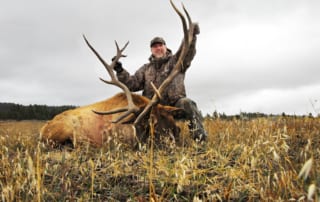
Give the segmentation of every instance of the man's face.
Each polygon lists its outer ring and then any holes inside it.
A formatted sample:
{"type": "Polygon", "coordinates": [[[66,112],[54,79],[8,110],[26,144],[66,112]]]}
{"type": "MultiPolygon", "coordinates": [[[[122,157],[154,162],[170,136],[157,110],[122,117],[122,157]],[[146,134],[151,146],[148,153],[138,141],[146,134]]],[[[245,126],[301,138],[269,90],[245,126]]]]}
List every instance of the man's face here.
{"type": "Polygon", "coordinates": [[[152,55],[156,58],[161,58],[165,56],[166,55],[166,51],[167,51],[166,45],[165,45],[161,43],[157,43],[153,45],[152,45],[151,49],[152,55]]]}

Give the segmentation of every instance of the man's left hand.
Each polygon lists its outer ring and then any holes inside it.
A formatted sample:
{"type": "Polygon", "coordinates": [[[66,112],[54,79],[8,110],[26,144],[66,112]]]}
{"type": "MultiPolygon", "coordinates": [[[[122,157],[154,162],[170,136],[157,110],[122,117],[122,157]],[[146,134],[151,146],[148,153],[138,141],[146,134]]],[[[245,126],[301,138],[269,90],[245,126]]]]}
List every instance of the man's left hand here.
{"type": "Polygon", "coordinates": [[[194,23],[194,28],[193,33],[194,35],[198,35],[200,32],[200,28],[198,23],[194,23]]]}

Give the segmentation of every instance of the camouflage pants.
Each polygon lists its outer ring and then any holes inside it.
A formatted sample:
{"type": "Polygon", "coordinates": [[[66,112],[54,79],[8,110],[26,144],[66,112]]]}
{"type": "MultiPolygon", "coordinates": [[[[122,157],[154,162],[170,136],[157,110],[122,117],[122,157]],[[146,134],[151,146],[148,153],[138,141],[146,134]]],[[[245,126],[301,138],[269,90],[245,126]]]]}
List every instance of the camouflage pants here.
{"type": "Polygon", "coordinates": [[[175,107],[181,108],[184,109],[185,113],[185,116],[180,118],[182,118],[190,121],[188,125],[189,126],[190,134],[194,140],[198,140],[201,141],[206,140],[207,136],[207,134],[202,124],[203,118],[200,112],[197,107],[196,103],[192,100],[188,98],[181,98],[176,102],[175,107]]]}

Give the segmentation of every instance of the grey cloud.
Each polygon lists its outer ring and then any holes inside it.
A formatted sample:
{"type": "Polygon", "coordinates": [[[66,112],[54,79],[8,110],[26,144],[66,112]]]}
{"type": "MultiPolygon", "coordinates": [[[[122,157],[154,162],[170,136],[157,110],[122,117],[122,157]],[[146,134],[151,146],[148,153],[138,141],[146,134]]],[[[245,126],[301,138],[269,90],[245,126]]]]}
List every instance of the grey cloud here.
{"type": "MultiPolygon", "coordinates": [[[[82,38],[83,33],[107,61],[116,53],[114,39],[122,46],[128,39],[130,43],[126,51],[129,57],[121,60],[131,73],[146,62],[149,55],[149,40],[156,35],[163,36],[171,49],[176,50],[182,38],[181,22],[167,1],[153,1],[139,0],[135,2],[122,1],[88,1],[84,0],[56,1],[47,1],[33,0],[24,2],[14,0],[3,3],[0,9],[0,27],[4,31],[0,32],[0,83],[1,101],[11,101],[26,104],[72,104],[79,105],[88,104],[111,96],[120,90],[101,83],[97,77],[109,78],[102,66],[86,46],[82,38]]],[[[307,85],[310,93],[313,86],[319,86],[318,80],[320,60],[318,56],[320,44],[320,30],[318,26],[320,18],[318,1],[307,1],[283,0],[259,1],[249,0],[241,1],[203,0],[199,1],[185,0],[184,4],[195,21],[199,22],[201,30],[198,41],[198,52],[187,75],[186,82],[189,97],[197,101],[202,111],[212,111],[215,107],[227,111],[243,108],[250,110],[264,110],[259,97],[268,89],[268,96],[278,96],[278,92],[290,92],[290,100],[295,96],[310,96],[311,94],[294,94],[295,90],[307,85]],[[243,95],[250,95],[251,101],[244,99],[243,95]],[[243,107],[247,103],[248,107],[243,107]]],[[[295,102],[292,108],[301,106],[301,102],[295,102]]],[[[280,110],[278,103],[273,103],[276,110],[280,110]]],[[[181,8],[180,1],[175,1],[176,5],[181,8]]],[[[319,93],[314,93],[315,97],[320,97],[319,93]]]]}

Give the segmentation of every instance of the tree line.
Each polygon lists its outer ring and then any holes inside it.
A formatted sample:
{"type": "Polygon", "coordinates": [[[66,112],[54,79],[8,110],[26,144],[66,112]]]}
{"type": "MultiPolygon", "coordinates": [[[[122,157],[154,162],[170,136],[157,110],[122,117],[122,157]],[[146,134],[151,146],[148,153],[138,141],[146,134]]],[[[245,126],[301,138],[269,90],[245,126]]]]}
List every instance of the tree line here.
{"type": "MultiPolygon", "coordinates": [[[[56,115],[62,112],[67,110],[76,108],[76,106],[70,105],[57,106],[37,105],[36,104],[32,105],[24,105],[12,103],[0,103],[0,120],[50,120],[56,115]]],[[[216,111],[211,114],[207,114],[204,118],[213,119],[218,119],[216,118],[227,120],[239,119],[246,120],[265,117],[280,117],[278,116],[287,117],[301,117],[296,115],[288,115],[284,113],[276,115],[270,114],[259,113],[259,112],[254,113],[250,113],[242,112],[236,115],[227,115],[224,113],[219,113],[216,111]]],[[[302,115],[302,117],[307,117],[313,117],[311,113],[307,115],[302,115]]],[[[319,113],[317,117],[320,117],[319,113]]]]}
{"type": "MultiPolygon", "coordinates": [[[[307,117],[312,118],[314,118],[313,114],[311,113],[304,115],[287,114],[283,112],[280,114],[268,114],[257,112],[240,112],[239,114],[231,115],[227,115],[224,113],[219,113],[216,111],[215,110],[212,114],[208,114],[204,117],[208,119],[213,119],[232,120],[250,120],[260,118],[275,118],[280,117],[303,118],[307,117]]],[[[319,114],[315,117],[320,117],[320,114],[319,114]]]]}
{"type": "Polygon", "coordinates": [[[66,110],[76,108],[76,106],[69,105],[59,106],[36,105],[24,105],[12,103],[0,103],[0,120],[49,120],[53,118],[56,115],[66,110]]]}

